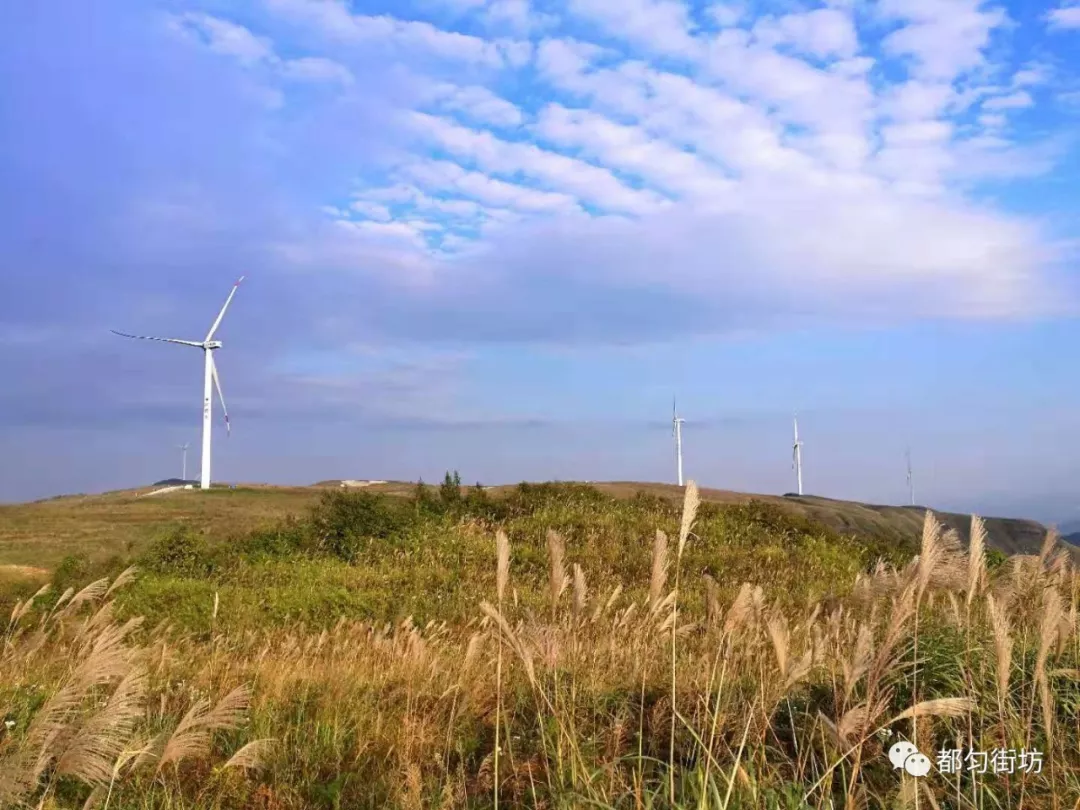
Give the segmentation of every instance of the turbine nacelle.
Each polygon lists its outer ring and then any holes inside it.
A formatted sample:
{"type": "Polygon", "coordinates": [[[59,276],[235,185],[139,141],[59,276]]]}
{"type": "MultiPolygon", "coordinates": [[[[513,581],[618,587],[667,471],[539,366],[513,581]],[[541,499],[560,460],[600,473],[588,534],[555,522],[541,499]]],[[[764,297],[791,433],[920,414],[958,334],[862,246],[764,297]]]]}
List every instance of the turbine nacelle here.
{"type": "Polygon", "coordinates": [[[223,344],[221,341],[215,341],[205,341],[202,345],[203,348],[209,350],[213,350],[221,348],[223,344]]]}

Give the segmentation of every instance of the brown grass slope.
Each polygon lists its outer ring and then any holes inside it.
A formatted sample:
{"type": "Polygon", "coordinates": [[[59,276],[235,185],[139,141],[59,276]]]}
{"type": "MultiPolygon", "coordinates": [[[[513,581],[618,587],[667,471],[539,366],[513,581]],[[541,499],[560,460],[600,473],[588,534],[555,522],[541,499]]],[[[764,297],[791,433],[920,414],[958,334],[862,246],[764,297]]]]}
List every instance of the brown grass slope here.
{"type": "MultiPolygon", "coordinates": [[[[337,482],[329,481],[306,487],[287,487],[245,483],[233,488],[212,489],[209,493],[182,491],[146,496],[153,489],[127,490],[94,495],[72,495],[29,503],[0,506],[0,572],[15,572],[14,566],[53,568],[67,555],[81,554],[95,561],[136,550],[163,528],[180,522],[221,537],[239,535],[292,514],[302,514],[326,488],[337,487],[337,482]]],[[[924,515],[923,508],[870,505],[822,498],[746,494],[716,489],[701,489],[702,500],[722,504],[736,504],[756,500],[777,504],[795,513],[815,519],[839,532],[882,539],[915,540],[920,536],[924,515]]],[[[1048,529],[1033,521],[987,517],[988,547],[1009,554],[1037,554],[1048,529]]],[[[619,497],[630,497],[639,492],[680,500],[683,492],[677,485],[641,482],[603,482],[591,484],[602,492],[619,497]]],[[[946,527],[955,528],[966,545],[970,516],[937,512],[946,527]]],[[[368,486],[365,491],[402,495],[413,493],[415,484],[400,481],[368,486]]],[[[512,486],[491,487],[492,494],[510,490],[512,486]]]]}
{"type": "MultiPolygon", "coordinates": [[[[744,503],[752,499],[779,505],[797,514],[814,519],[841,533],[890,539],[917,540],[921,535],[926,508],[922,507],[875,505],[811,496],[788,496],[756,495],[704,488],[700,492],[703,500],[718,503],[744,503]]],[[[991,517],[984,519],[988,535],[987,547],[1008,554],[1038,554],[1048,529],[1037,521],[991,517]]],[[[681,500],[682,490],[676,485],[627,482],[612,482],[595,485],[602,491],[616,495],[629,495],[640,491],[681,500]]],[[[970,515],[934,511],[935,515],[945,527],[955,529],[966,547],[970,528],[970,515]]]]}

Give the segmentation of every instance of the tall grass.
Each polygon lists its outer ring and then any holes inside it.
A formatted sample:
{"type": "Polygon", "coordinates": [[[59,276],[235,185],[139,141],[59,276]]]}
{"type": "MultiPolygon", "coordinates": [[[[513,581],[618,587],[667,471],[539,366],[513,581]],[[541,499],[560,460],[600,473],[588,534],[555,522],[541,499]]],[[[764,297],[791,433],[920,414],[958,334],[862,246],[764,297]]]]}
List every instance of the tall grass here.
{"type": "MultiPolygon", "coordinates": [[[[940,808],[1071,807],[1080,792],[1080,648],[1076,578],[1069,558],[1053,546],[988,572],[977,520],[966,551],[928,513],[920,553],[905,564],[878,563],[803,600],[774,588],[800,572],[759,571],[732,589],[719,565],[723,538],[708,534],[717,517],[698,507],[691,484],[680,514],[662,514],[655,532],[623,547],[619,570],[638,572],[638,580],[613,581],[612,567],[590,570],[602,558],[587,546],[590,527],[552,520],[552,531],[523,532],[513,519],[474,528],[486,539],[481,560],[487,573],[468,584],[474,608],[427,619],[305,621],[230,624],[230,601],[205,590],[207,628],[165,622],[151,629],[120,614],[120,599],[148,575],[105,582],[16,605],[5,633],[0,672],[0,806],[148,808],[429,808],[534,807],[769,809],[916,806],[940,808]],[[892,769],[885,752],[898,739],[910,739],[933,760],[941,747],[1039,749],[1044,763],[1041,773],[932,773],[920,782],[892,769]]],[[[366,538],[328,531],[325,536],[360,560],[373,553],[366,538]]]]}

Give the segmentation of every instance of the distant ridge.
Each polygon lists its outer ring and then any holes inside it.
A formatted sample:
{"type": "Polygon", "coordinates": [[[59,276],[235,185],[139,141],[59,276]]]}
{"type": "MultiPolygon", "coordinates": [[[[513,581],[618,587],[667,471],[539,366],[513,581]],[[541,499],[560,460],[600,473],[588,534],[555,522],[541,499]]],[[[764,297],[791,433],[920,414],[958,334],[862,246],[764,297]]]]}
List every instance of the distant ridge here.
{"type": "MultiPolygon", "coordinates": [[[[721,503],[744,503],[754,500],[775,504],[818,521],[839,532],[866,537],[872,536],[908,543],[919,540],[927,507],[878,505],[832,499],[819,496],[788,494],[783,496],[759,495],[703,488],[700,493],[703,500],[721,503]]],[[[1032,520],[980,516],[984,521],[988,536],[987,547],[1007,554],[1038,554],[1048,531],[1046,526],[1032,520]]],[[[680,497],[681,489],[675,485],[626,482],[592,484],[599,490],[617,495],[632,495],[635,490],[670,497],[680,497]]],[[[955,529],[965,546],[969,541],[971,515],[931,510],[946,527],[955,529]]]]}

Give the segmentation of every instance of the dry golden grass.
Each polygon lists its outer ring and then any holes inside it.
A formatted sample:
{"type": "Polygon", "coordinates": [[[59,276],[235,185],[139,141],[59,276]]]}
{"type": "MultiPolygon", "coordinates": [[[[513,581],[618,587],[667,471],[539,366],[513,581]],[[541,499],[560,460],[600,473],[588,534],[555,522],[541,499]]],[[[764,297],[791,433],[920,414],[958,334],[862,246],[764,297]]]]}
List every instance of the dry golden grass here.
{"type": "Polygon", "coordinates": [[[986,570],[978,520],[971,531],[979,540],[966,552],[933,515],[926,514],[919,557],[901,569],[878,565],[849,595],[802,606],[767,599],[759,582],[747,582],[726,602],[712,579],[684,568],[695,541],[696,486],[687,486],[677,541],[658,531],[651,543],[624,553],[652,557],[641,583],[597,586],[579,562],[568,573],[566,539],[547,533],[547,569],[533,600],[519,599],[514,546],[501,530],[489,537],[490,592],[477,594],[476,614],[459,624],[343,621],[325,629],[293,625],[198,634],[114,621],[110,602],[134,571],[51,598],[47,592],[15,605],[0,651],[0,712],[14,721],[0,739],[0,807],[20,797],[34,805],[128,808],[506,807],[761,808],[963,807],[1071,807],[1080,790],[1080,707],[1074,682],[1080,664],[1075,571],[1053,545],[991,573],[986,570]],[[1038,748],[1046,765],[1039,774],[933,774],[920,783],[890,769],[884,753],[896,739],[910,739],[933,758],[938,748],[1038,748]]]}
{"type": "MultiPolygon", "coordinates": [[[[135,641],[141,622],[135,618],[121,624],[113,620],[111,596],[135,576],[129,569],[112,582],[99,580],[74,593],[67,591],[48,609],[33,610],[46,595],[46,588],[15,607],[5,628],[0,656],[0,714],[4,715],[3,735],[0,739],[0,807],[33,806],[44,807],[63,806],[80,784],[87,806],[110,801],[116,787],[140,780],[151,783],[164,766],[186,759],[208,759],[214,733],[239,727],[245,721],[249,695],[246,685],[237,687],[212,707],[207,698],[197,698],[172,730],[160,732],[156,740],[150,732],[153,725],[168,727],[170,720],[163,710],[153,721],[150,706],[151,682],[164,675],[165,655],[155,662],[147,648],[135,641]]],[[[240,766],[252,768],[258,749],[238,752],[240,766]]]]}
{"type": "Polygon", "coordinates": [[[71,496],[26,504],[0,505],[0,566],[6,564],[53,568],[66,556],[82,554],[94,562],[138,549],[164,527],[178,522],[224,537],[240,534],[288,515],[301,512],[318,499],[321,489],[307,487],[254,487],[234,490],[182,491],[150,497],[140,497],[146,490],[71,496]]]}

